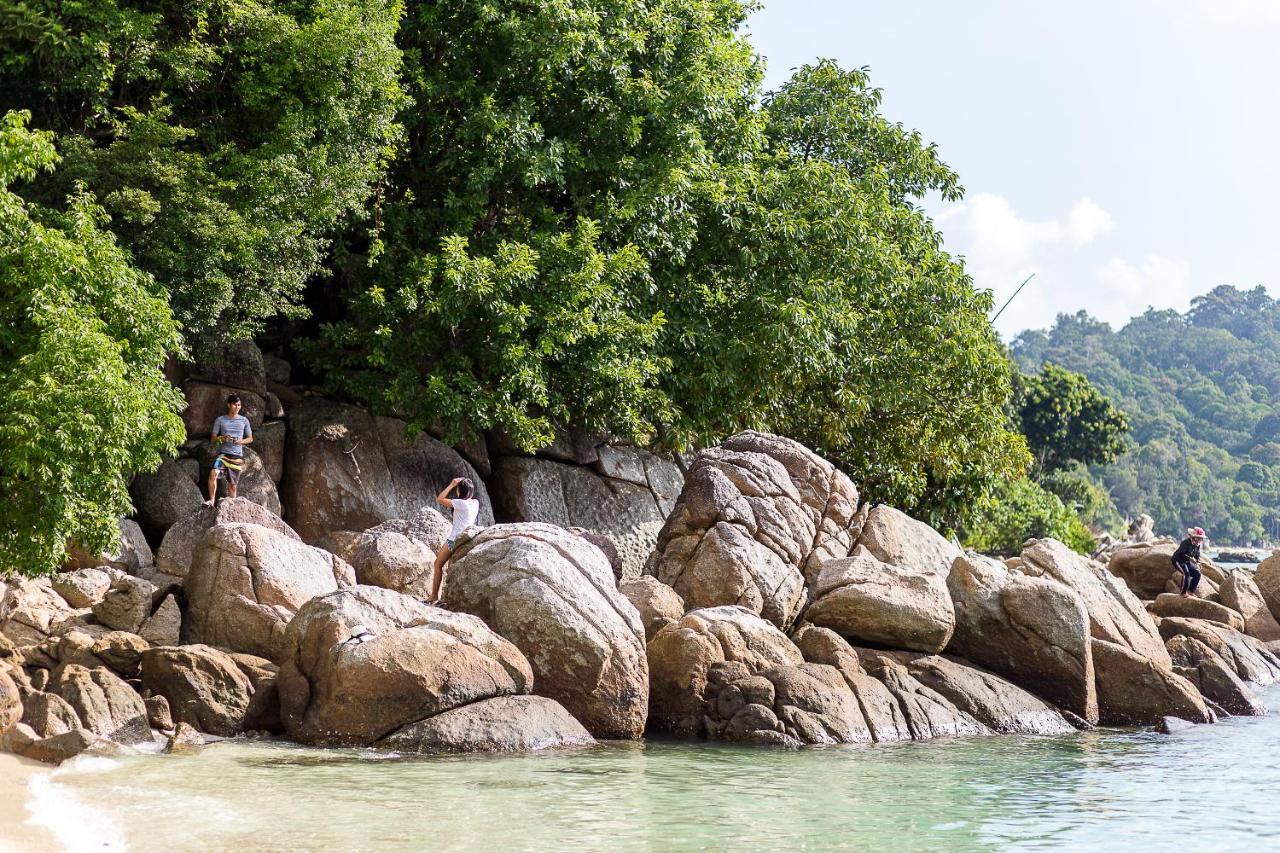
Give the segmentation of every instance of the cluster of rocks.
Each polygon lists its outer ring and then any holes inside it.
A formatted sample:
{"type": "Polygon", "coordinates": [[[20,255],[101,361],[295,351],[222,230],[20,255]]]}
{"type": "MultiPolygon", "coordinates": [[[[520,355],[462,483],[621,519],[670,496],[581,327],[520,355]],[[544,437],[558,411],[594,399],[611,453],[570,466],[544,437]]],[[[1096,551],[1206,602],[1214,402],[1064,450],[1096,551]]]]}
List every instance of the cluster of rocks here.
{"type": "MultiPolygon", "coordinates": [[[[166,517],[151,511],[143,528],[125,519],[115,554],[73,554],[65,571],[52,578],[5,581],[0,589],[0,732],[9,750],[47,760],[156,744],[178,749],[215,737],[268,734],[307,744],[379,747],[406,753],[538,749],[656,733],[768,745],[847,744],[1015,733],[1055,734],[1102,724],[1208,723],[1226,715],[1265,712],[1250,686],[1280,679],[1280,661],[1267,643],[1280,642],[1280,557],[1259,567],[1256,577],[1206,564],[1203,598],[1170,596],[1172,546],[1151,541],[1118,549],[1105,566],[1050,540],[1029,540],[1019,556],[1003,561],[964,552],[928,526],[888,506],[868,506],[845,474],[794,440],[746,431],[692,457],[686,472],[639,450],[568,438],[554,452],[573,461],[453,449],[428,436],[405,440],[402,424],[314,396],[300,396],[286,415],[282,512],[244,496],[166,517]],[[441,482],[489,472],[482,522],[458,539],[439,607],[424,603],[432,560],[450,525],[428,503],[441,482]]],[[[220,373],[219,393],[251,382],[220,373]]]]}

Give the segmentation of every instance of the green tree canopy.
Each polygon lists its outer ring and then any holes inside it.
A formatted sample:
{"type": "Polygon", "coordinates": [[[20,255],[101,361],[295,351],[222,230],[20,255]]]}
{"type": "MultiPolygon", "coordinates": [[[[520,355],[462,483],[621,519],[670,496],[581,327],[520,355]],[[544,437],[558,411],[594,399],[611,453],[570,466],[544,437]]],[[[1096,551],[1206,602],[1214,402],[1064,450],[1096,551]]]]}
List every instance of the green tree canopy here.
{"type": "Polygon", "coordinates": [[[708,442],[747,426],[789,432],[836,459],[860,479],[871,497],[894,501],[946,523],[996,478],[1019,471],[1026,451],[1002,420],[1011,378],[989,323],[990,295],[976,290],[913,201],[928,191],[959,197],[958,179],[918,135],[884,119],[866,74],[825,62],[800,69],[777,93],[761,92],[761,68],[740,29],[751,6],[737,0],[450,2],[410,4],[401,33],[413,106],[405,115],[407,149],[391,170],[376,241],[349,246],[369,263],[337,278],[344,297],[309,352],[332,385],[422,427],[436,422],[455,435],[501,427],[531,449],[567,426],[584,426],[672,447],[708,442]]]}
{"type": "Polygon", "coordinates": [[[0,121],[0,401],[0,490],[6,506],[0,517],[0,574],[51,572],[63,563],[69,541],[100,550],[114,546],[118,519],[132,511],[127,486],[134,471],[152,468],[186,436],[179,416],[182,398],[165,380],[161,369],[167,353],[179,348],[178,330],[163,295],[149,276],[134,269],[106,227],[106,216],[83,189],[70,196],[63,212],[24,203],[9,187],[53,166],[56,159],[50,135],[26,129],[27,115],[9,112],[0,121]]]}
{"type": "Polygon", "coordinates": [[[1104,465],[1115,461],[1125,448],[1125,439],[1129,429],[1127,416],[1110,403],[1107,397],[1084,376],[1048,363],[1037,374],[1020,377],[1016,405],[1020,424],[1039,471],[1046,474],[1076,465],[1104,465]]]}
{"type": "Polygon", "coordinates": [[[363,211],[398,135],[395,112],[402,103],[395,33],[400,7],[392,0],[208,0],[163,4],[134,0],[87,0],[71,4],[49,0],[0,0],[0,109],[31,109],[35,126],[54,131],[64,160],[56,173],[39,177],[23,191],[24,197],[54,207],[83,182],[112,216],[109,226],[139,265],[169,291],[174,311],[192,340],[253,334],[265,318],[299,312],[303,282],[320,270],[335,225],[344,215],[363,211]]]}

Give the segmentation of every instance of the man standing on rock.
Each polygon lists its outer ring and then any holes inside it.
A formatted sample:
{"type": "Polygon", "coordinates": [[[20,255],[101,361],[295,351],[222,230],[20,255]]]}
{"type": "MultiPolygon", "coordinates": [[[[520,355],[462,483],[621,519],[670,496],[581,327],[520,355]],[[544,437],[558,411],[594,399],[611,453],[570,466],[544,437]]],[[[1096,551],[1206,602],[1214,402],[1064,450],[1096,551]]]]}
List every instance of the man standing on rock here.
{"type": "Polygon", "coordinates": [[[1195,595],[1201,575],[1198,565],[1201,554],[1201,547],[1206,535],[1204,530],[1199,527],[1194,527],[1187,530],[1188,535],[1181,543],[1172,556],[1172,561],[1175,568],[1183,574],[1180,595],[1184,597],[1190,597],[1195,595]]]}
{"type": "Polygon", "coordinates": [[[228,483],[228,496],[233,498],[237,496],[238,480],[244,464],[243,446],[253,443],[252,429],[249,420],[240,414],[241,401],[238,395],[232,394],[226,399],[227,414],[216,418],[212,428],[210,439],[217,453],[208,478],[208,499],[205,506],[213,506],[216,500],[218,479],[225,475],[228,483]]]}

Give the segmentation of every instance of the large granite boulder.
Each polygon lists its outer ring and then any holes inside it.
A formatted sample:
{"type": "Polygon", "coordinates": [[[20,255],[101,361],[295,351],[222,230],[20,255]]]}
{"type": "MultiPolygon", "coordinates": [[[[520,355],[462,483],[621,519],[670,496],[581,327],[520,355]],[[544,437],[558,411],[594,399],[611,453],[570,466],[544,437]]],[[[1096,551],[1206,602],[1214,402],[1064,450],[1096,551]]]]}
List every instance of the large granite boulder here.
{"type": "Polygon", "coordinates": [[[216,507],[201,506],[195,511],[175,524],[166,532],[156,557],[156,566],[159,572],[179,578],[185,578],[189,571],[196,551],[208,530],[215,526],[236,523],[253,524],[267,528],[301,542],[297,533],[277,515],[270,512],[260,505],[244,497],[219,500],[216,507]]]}
{"type": "Polygon", "coordinates": [[[911,676],[924,685],[945,698],[953,705],[994,732],[1005,734],[1027,734],[1048,735],[1072,732],[1074,728],[1057,709],[1025,690],[994,674],[972,666],[968,662],[949,656],[897,652],[892,655],[906,667],[911,676]]]}
{"type": "Polygon", "coordinates": [[[278,486],[283,478],[287,435],[287,423],[282,420],[266,421],[255,430],[252,448],[261,461],[263,469],[272,482],[278,486]]]}
{"type": "Polygon", "coordinates": [[[119,522],[119,537],[114,548],[101,552],[74,546],[69,548],[64,570],[72,570],[84,568],[109,567],[135,575],[147,573],[155,563],[153,553],[140,526],[134,520],[121,518],[119,522]]]}
{"type": "Polygon", "coordinates": [[[588,746],[596,743],[588,731],[557,702],[546,697],[529,695],[508,695],[495,697],[445,711],[400,729],[374,744],[404,753],[500,752],[535,751],[556,747],[588,746]]]}
{"type": "Polygon", "coordinates": [[[103,600],[112,585],[112,577],[108,570],[93,568],[86,568],[55,574],[51,580],[53,589],[73,608],[91,608],[103,600]]]}
{"type": "Polygon", "coordinates": [[[1220,595],[1222,604],[1240,613],[1245,621],[1244,633],[1264,642],[1268,642],[1280,640],[1280,624],[1272,614],[1263,596],[1252,575],[1244,571],[1237,570],[1230,572],[1220,588],[1220,595]]]}
{"type": "Polygon", "coordinates": [[[158,544],[166,531],[175,524],[199,509],[204,499],[199,483],[200,464],[192,459],[172,459],[164,461],[155,472],[138,474],[129,488],[137,514],[137,519],[142,529],[152,543],[158,544]]]}
{"type": "Polygon", "coordinates": [[[648,644],[649,676],[649,725],[651,730],[685,736],[706,734],[704,706],[708,698],[709,672],[716,663],[729,662],[740,663],[745,668],[736,674],[743,676],[755,675],[780,666],[796,667],[805,662],[797,647],[775,626],[746,608],[733,605],[693,610],[676,622],[661,629],[648,644]]]}
{"type": "Polygon", "coordinates": [[[873,739],[855,696],[836,668],[828,665],[809,663],[771,668],[752,675],[743,662],[723,661],[709,667],[706,694],[706,733],[709,738],[741,743],[785,746],[866,743],[873,739]]]}
{"type": "Polygon", "coordinates": [[[364,410],[312,396],[288,412],[289,438],[287,443],[283,500],[286,516],[305,541],[316,542],[333,530],[365,530],[387,520],[409,517],[421,507],[433,504],[436,494],[455,477],[468,477],[475,483],[480,504],[479,525],[493,524],[493,514],[485,485],[473,467],[455,451],[423,432],[412,441],[406,439],[404,421],[373,416],[364,410]]]}
{"type": "Polygon", "coordinates": [[[436,553],[424,543],[398,532],[388,530],[375,533],[365,532],[348,554],[359,584],[383,587],[406,593],[418,598],[430,598],[431,584],[436,553]]]}
{"type": "Polygon", "coordinates": [[[1236,631],[1244,631],[1245,623],[1242,615],[1226,606],[1195,597],[1184,597],[1171,593],[1161,593],[1154,601],[1151,608],[1152,612],[1161,617],[1183,617],[1215,621],[1226,625],[1236,631]]]}
{"type": "Polygon", "coordinates": [[[1245,716],[1261,716],[1267,714],[1267,709],[1257,696],[1221,657],[1201,641],[1185,635],[1179,635],[1170,639],[1166,645],[1177,668],[1194,683],[1203,695],[1231,714],[1245,716]]]}
{"type": "MultiPolygon", "coordinates": [[[[251,674],[270,665],[264,660],[255,668],[248,656],[235,656],[206,645],[197,644],[179,647],[159,647],[146,650],[141,657],[142,686],[155,695],[165,697],[174,722],[188,724],[198,731],[219,736],[230,737],[248,730],[270,728],[271,710],[258,694],[274,690],[274,677],[266,684],[256,683],[251,674]],[[237,661],[237,657],[246,658],[244,665],[237,661]]],[[[278,709],[274,715],[278,722],[278,709]]]]}
{"type": "Polygon", "coordinates": [[[645,629],[646,641],[650,639],[662,628],[679,620],[685,611],[684,603],[676,592],[652,576],[645,575],[633,580],[624,580],[619,585],[619,591],[628,599],[638,612],[645,629]]]}
{"type": "Polygon", "coordinates": [[[825,664],[834,668],[856,698],[869,733],[875,742],[891,742],[912,740],[913,733],[899,702],[882,681],[869,674],[862,666],[857,652],[842,637],[828,629],[807,625],[800,628],[792,638],[807,663],[825,664]]]}
{"type": "Polygon", "coordinates": [[[859,648],[858,652],[861,663],[868,673],[882,682],[900,706],[913,739],[924,740],[945,737],[978,736],[994,734],[992,730],[971,714],[958,706],[945,696],[917,679],[906,664],[893,653],[859,648]]]}
{"type": "Polygon", "coordinates": [[[253,524],[234,523],[211,528],[200,545],[185,583],[188,606],[182,632],[185,643],[202,643],[277,660],[282,652],[285,628],[298,609],[310,599],[356,583],[350,566],[335,556],[270,529],[253,524]]]}
{"type": "Polygon", "coordinates": [[[956,558],[962,555],[961,549],[929,526],[888,505],[877,505],[869,510],[856,543],[883,563],[913,570],[920,574],[937,576],[945,581],[956,558]]]}
{"type": "Polygon", "coordinates": [[[19,709],[21,722],[31,727],[34,732],[41,737],[51,737],[84,728],[75,709],[59,694],[42,691],[31,691],[22,699],[19,709]]]}
{"type": "Polygon", "coordinates": [[[1214,720],[1196,686],[1167,666],[1141,656],[1128,647],[1095,638],[1092,645],[1099,700],[1100,721],[1110,725],[1154,725],[1167,715],[1197,723],[1208,723],[1214,720]]]}
{"type": "Polygon", "coordinates": [[[1280,681],[1280,658],[1262,642],[1215,622],[1179,617],[1169,617],[1161,620],[1159,627],[1161,636],[1168,640],[1178,636],[1186,636],[1196,639],[1211,649],[1231,667],[1242,680],[1263,686],[1280,681]]]}
{"type": "MultiPolygon", "coordinates": [[[[357,586],[313,599],[304,605],[289,625],[278,683],[283,723],[290,737],[303,743],[367,746],[395,736],[397,732],[451,710],[498,697],[530,693],[534,675],[526,659],[515,646],[492,631],[477,617],[434,608],[400,593],[376,587],[357,586]]],[[[423,733],[424,744],[438,743],[438,734],[423,733]]],[[[397,748],[411,747],[402,741],[397,748]]]]}
{"type": "Polygon", "coordinates": [[[607,539],[617,551],[622,578],[633,578],[641,574],[665,520],[671,512],[684,481],[680,468],[670,461],[638,448],[603,444],[591,448],[589,465],[525,456],[506,456],[496,459],[488,482],[492,492],[496,517],[505,522],[543,522],[566,528],[579,528],[607,539]]]}
{"type": "Polygon", "coordinates": [[[951,637],[956,622],[946,576],[930,570],[881,562],[859,546],[854,556],[823,562],[813,593],[813,602],[805,612],[806,620],[817,626],[830,628],[852,642],[934,653],[942,651],[951,637]]]}
{"type": "Polygon", "coordinates": [[[48,685],[48,692],[57,694],[75,710],[84,729],[115,742],[126,745],[150,742],[151,738],[146,708],[140,696],[125,682],[110,670],[104,667],[91,668],[69,663],[54,672],[48,685]]]}
{"type": "Polygon", "coordinates": [[[1029,540],[1022,551],[1019,571],[1030,576],[1050,578],[1066,586],[1078,594],[1089,613],[1091,636],[1130,649],[1138,655],[1166,668],[1171,666],[1167,651],[1153,621],[1140,600],[1123,582],[1099,564],[1075,552],[1056,539],[1029,540]]]}
{"type": "Polygon", "coordinates": [[[1172,572],[1177,571],[1173,568],[1172,556],[1178,545],[1174,543],[1143,542],[1120,547],[1111,556],[1108,566],[1110,572],[1123,580],[1134,594],[1145,600],[1152,600],[1166,591],[1166,586],[1172,572]]]}
{"type": "Polygon", "coordinates": [[[34,645],[62,633],[81,622],[81,614],[88,611],[77,611],[55,591],[49,578],[34,579],[12,579],[3,584],[4,589],[0,597],[0,633],[18,647],[34,645]]]}
{"type": "Polygon", "coordinates": [[[968,553],[955,560],[947,584],[955,607],[956,625],[948,650],[1000,675],[1092,724],[1099,720],[1091,650],[1089,615],[1080,596],[1063,584],[1045,577],[1033,577],[1009,571],[1003,562],[968,553]]]}
{"type": "Polygon", "coordinates": [[[783,628],[790,627],[806,602],[806,584],[815,581],[822,561],[849,555],[861,525],[856,489],[844,474],[799,443],[775,436],[745,431],[698,455],[690,469],[684,488],[661,533],[646,570],[680,594],[688,607],[700,608],[739,604],[783,628]]]}
{"type": "Polygon", "coordinates": [[[261,395],[266,393],[267,371],[265,357],[255,342],[251,338],[220,345],[205,353],[201,359],[189,366],[188,377],[231,387],[249,390],[261,395]]]}
{"type": "Polygon", "coordinates": [[[156,588],[150,581],[128,575],[117,575],[112,581],[107,592],[99,602],[93,606],[93,615],[99,623],[110,629],[136,634],[150,615],[156,588]]]}
{"type": "Polygon", "coordinates": [[[240,414],[248,419],[255,430],[263,423],[267,405],[264,396],[251,390],[230,386],[197,381],[187,381],[181,386],[188,405],[181,414],[189,436],[195,438],[209,438],[215,418],[226,414],[226,398],[233,393],[241,397],[242,406],[240,414]]]}
{"type": "Polygon", "coordinates": [[[644,628],[638,612],[616,587],[614,575],[602,552],[585,540],[550,524],[525,523],[490,527],[458,542],[447,573],[443,597],[449,608],[472,613],[519,648],[533,668],[535,693],[557,700],[594,735],[605,737],[641,737],[647,712],[649,680],[644,628]]]}
{"type": "Polygon", "coordinates": [[[1276,619],[1280,621],[1280,551],[1276,551],[1259,563],[1253,575],[1253,579],[1269,610],[1276,619]]]}

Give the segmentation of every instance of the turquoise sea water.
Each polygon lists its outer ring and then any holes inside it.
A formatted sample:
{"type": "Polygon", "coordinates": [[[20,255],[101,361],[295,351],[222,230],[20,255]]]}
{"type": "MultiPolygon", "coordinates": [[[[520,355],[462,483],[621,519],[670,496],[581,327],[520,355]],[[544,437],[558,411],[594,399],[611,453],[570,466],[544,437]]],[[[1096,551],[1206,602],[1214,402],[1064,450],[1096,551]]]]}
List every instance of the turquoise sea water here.
{"type": "MultiPolygon", "coordinates": [[[[1050,738],[998,737],[911,744],[784,751],[682,743],[606,744],[593,748],[521,757],[399,758],[371,751],[306,749],[284,745],[234,741],[208,747],[196,755],[77,760],[35,783],[37,819],[53,828],[71,849],[196,850],[607,850],[788,849],[917,850],[1280,850],[1280,714],[1262,718],[1240,718],[1171,735],[1113,730],[1050,738]]],[[[1280,689],[1263,694],[1271,706],[1280,708],[1280,689]]]]}

